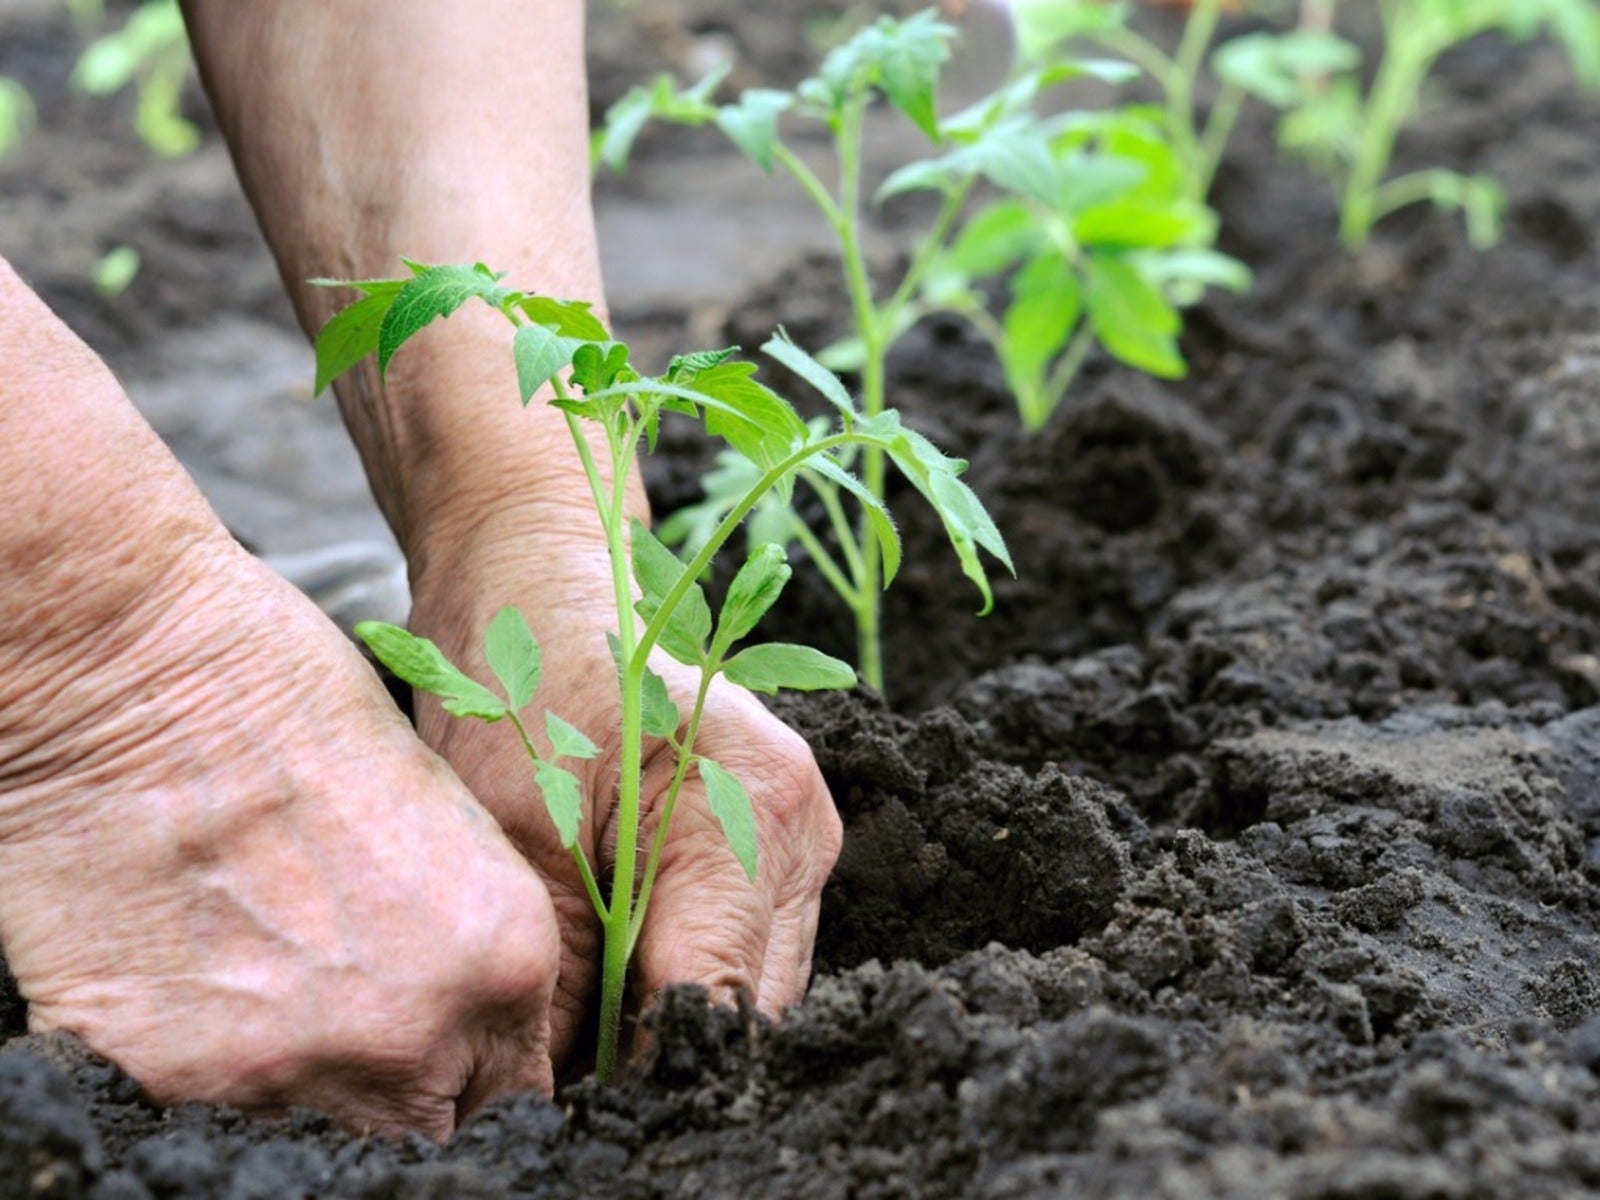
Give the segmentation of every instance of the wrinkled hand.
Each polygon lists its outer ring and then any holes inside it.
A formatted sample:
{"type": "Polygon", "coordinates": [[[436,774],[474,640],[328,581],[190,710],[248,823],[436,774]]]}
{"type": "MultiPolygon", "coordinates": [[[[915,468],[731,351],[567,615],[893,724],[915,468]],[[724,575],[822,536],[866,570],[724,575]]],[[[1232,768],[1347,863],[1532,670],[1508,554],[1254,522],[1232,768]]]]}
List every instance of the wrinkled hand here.
{"type": "MultiPolygon", "coordinates": [[[[668,983],[698,983],[724,1004],[742,991],[773,1018],[804,995],[824,884],[840,851],[841,823],[808,747],[749,693],[719,678],[711,689],[695,748],[739,776],[752,798],[758,832],[759,869],[753,883],[739,866],[691,770],[675,808],[657,880],[633,962],[634,997],[641,1005],[668,983]]],[[[583,779],[588,804],[579,841],[605,887],[616,849],[608,828],[616,796],[621,730],[614,669],[604,635],[614,624],[611,584],[602,549],[581,539],[551,538],[548,529],[510,529],[482,527],[427,564],[414,585],[413,632],[431,638],[470,675],[490,679],[482,652],[482,631],[494,612],[509,603],[522,609],[543,649],[543,683],[531,707],[530,727],[542,727],[541,711],[553,711],[588,734],[603,752],[588,764],[568,763],[583,779]]],[[[562,936],[562,961],[552,1017],[552,1051],[559,1071],[581,1037],[599,990],[601,929],[569,851],[562,847],[535,788],[525,751],[507,729],[450,717],[431,699],[419,696],[418,727],[425,741],[448,760],[543,876],[556,908],[562,936]]],[[[676,760],[669,746],[646,739],[642,794],[641,858],[653,835],[655,807],[664,798],[676,760]]],[[[653,663],[685,715],[691,707],[699,674],[659,656],[653,663]]],[[[596,518],[580,511],[571,514],[575,528],[596,518]]]]}
{"type": "Polygon", "coordinates": [[[360,1132],[450,1134],[462,1116],[504,1091],[552,1087],[547,1018],[559,960],[554,917],[542,884],[446,766],[419,743],[359,656],[309,603],[237,548],[218,526],[215,542],[195,550],[136,606],[115,608],[108,626],[81,625],[71,661],[54,664],[37,644],[20,656],[0,653],[8,683],[50,698],[49,705],[0,705],[0,818],[0,935],[38,1032],[67,1029],[125,1068],[159,1101],[213,1100],[247,1108],[318,1107],[360,1132]]]}

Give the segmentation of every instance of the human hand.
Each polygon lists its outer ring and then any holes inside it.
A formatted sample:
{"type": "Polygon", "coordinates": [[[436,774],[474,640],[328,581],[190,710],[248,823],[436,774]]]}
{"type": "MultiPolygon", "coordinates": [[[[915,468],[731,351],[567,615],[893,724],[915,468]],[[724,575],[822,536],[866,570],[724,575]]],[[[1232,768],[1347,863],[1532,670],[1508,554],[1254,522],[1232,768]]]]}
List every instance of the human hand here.
{"type": "MultiPolygon", "coordinates": [[[[740,869],[692,771],[674,810],[632,970],[634,999],[641,1005],[668,983],[698,983],[724,1004],[744,992],[770,1017],[801,998],[808,980],[822,889],[840,850],[841,824],[808,747],[747,692],[719,678],[710,691],[695,748],[737,774],[752,795],[761,865],[753,882],[740,869]]],[[[523,611],[543,649],[543,681],[532,708],[556,712],[600,745],[602,754],[578,767],[587,802],[579,843],[603,881],[614,863],[615,839],[607,830],[616,797],[621,732],[614,670],[605,636],[615,609],[604,549],[583,531],[595,516],[578,508],[563,523],[546,508],[536,522],[520,514],[480,521],[463,535],[437,541],[415,578],[412,629],[431,639],[466,672],[488,679],[481,633],[496,610],[511,603],[523,611]]],[[[569,851],[563,848],[537,794],[524,750],[503,728],[448,717],[432,698],[418,696],[418,728],[424,740],[445,757],[528,857],[549,887],[562,931],[562,965],[551,1020],[553,1057],[559,1069],[579,1045],[598,991],[601,928],[569,851]]],[[[656,810],[672,778],[676,757],[665,743],[647,738],[643,766],[641,847],[654,837],[656,810]]],[[[699,674],[665,659],[654,663],[684,713],[690,709],[699,674]]]]}

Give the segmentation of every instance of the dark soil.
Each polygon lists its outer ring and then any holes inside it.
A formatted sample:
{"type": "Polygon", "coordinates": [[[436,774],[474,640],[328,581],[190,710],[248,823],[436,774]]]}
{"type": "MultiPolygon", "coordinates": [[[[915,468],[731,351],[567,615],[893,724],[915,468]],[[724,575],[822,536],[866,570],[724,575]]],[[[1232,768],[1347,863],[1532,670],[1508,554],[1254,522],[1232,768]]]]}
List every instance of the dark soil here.
{"type": "MultiPolygon", "coordinates": [[[[778,1027],[677,994],[655,1015],[655,1057],[626,1085],[499,1101],[445,1146],[351,1140],[312,1114],[265,1122],[202,1106],[156,1110],[120,1072],[66,1040],[13,1036],[0,1047],[0,1195],[66,1197],[531,1196],[1560,1198],[1600,1192],[1600,156],[1600,111],[1547,52],[1489,42],[1460,51],[1401,157],[1496,173],[1512,195],[1505,245],[1475,253],[1450,219],[1421,211],[1393,218],[1359,256],[1336,248],[1331,203],[1313,179],[1275,160],[1266,126],[1245,130],[1218,184],[1229,247],[1259,272],[1250,297],[1209,300],[1190,316],[1188,381],[1162,384],[1099,362],[1041,435],[1019,432],[994,366],[962,327],[935,323],[911,333],[894,363],[893,399],[921,429],[964,454],[1018,561],[986,620],[915,504],[900,503],[908,564],[889,604],[891,700],[860,694],[786,701],[781,712],[810,738],[847,823],[846,849],[827,896],[812,996],[778,1027]]],[[[137,366],[142,341],[228,308],[286,321],[240,201],[220,183],[214,147],[173,176],[77,134],[106,117],[61,97],[28,170],[0,176],[8,254],[100,348],[137,366]],[[141,283],[146,303],[116,310],[70,279],[71,243],[99,221],[152,229],[174,261],[141,283]],[[124,191],[84,194],[118,172],[133,173],[124,191]]],[[[622,10],[594,3],[597,105],[659,61],[688,63],[711,42],[733,41],[753,78],[791,80],[804,63],[798,18],[708,1],[622,10]]],[[[837,282],[826,264],[777,253],[730,314],[614,300],[623,328],[651,347],[697,332],[755,346],[779,320],[808,345],[840,333],[837,282]]],[[[602,190],[602,206],[625,203],[687,152],[703,171],[738,172],[707,138],[673,134],[645,146],[636,175],[602,190]]],[[[40,85],[68,43],[59,21],[0,23],[0,67],[40,85]]],[[[819,589],[797,588],[780,633],[843,649],[846,622],[819,589]]],[[[661,507],[693,498],[683,464],[651,467],[661,507]]]]}

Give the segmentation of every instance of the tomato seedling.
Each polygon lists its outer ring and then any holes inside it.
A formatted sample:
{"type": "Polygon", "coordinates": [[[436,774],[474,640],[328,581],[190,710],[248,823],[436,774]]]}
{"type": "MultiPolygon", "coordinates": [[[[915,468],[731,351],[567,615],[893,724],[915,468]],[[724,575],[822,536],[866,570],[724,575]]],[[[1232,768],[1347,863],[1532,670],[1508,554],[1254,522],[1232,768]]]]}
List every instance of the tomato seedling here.
{"type": "Polygon", "coordinates": [[[869,447],[897,466],[937,512],[968,576],[990,596],[979,547],[1011,567],[1004,542],[975,495],[958,477],[965,466],[902,425],[895,411],[859,412],[839,380],[783,335],[763,349],[820,390],[835,410],[831,428],[808,427],[785,400],[753,378],[755,366],[735,359],[733,349],[678,356],[660,376],[642,375],[586,304],[516,291],[483,265],[410,265],[410,278],[348,282],[362,297],[332,317],[317,338],[317,390],[374,351],[382,372],[407,338],[475,299],[502,313],[513,327],[511,350],[523,405],[548,388],[571,433],[608,551],[616,613],[610,648],[617,667],[621,721],[615,860],[607,890],[579,840],[584,808],[577,777],[562,763],[595,755],[595,741],[553,712],[542,717],[544,749],[523,715],[540,688],[540,649],[523,616],[512,607],[501,610],[485,632],[484,652],[499,689],[466,676],[431,642],[383,623],[363,623],[356,630],[380,661],[411,686],[439,697],[450,714],[511,725],[530,758],[534,783],[563,846],[571,852],[604,932],[597,1073],[608,1080],[615,1068],[627,967],[647,911],[674,806],[688,773],[695,770],[737,861],[753,879],[758,868],[755,821],[749,796],[735,775],[694,749],[708,689],[718,675],[755,691],[850,687],[857,681],[850,666],[805,646],[773,644],[738,647],[776,600],[792,572],[780,545],[758,545],[735,575],[715,620],[700,582],[713,558],[768,493],[786,495],[801,472],[825,479],[859,502],[887,584],[901,561],[899,536],[880,500],[848,471],[848,456],[869,447]],[[748,485],[685,564],[642,525],[625,523],[624,489],[641,443],[652,446],[665,413],[697,418],[749,465],[748,485]],[[663,740],[677,756],[675,770],[640,870],[641,768],[645,736],[663,740]],[[692,708],[684,715],[648,661],[656,649],[700,673],[692,708]],[[603,430],[610,472],[602,471],[581,426],[586,421],[603,430]]]}
{"type": "Polygon", "coordinates": [[[1369,87],[1363,88],[1357,48],[1347,43],[1341,65],[1290,64],[1276,83],[1277,96],[1266,95],[1286,110],[1279,127],[1280,143],[1330,177],[1340,194],[1340,237],[1351,249],[1364,245],[1377,221],[1402,208],[1425,201],[1445,211],[1462,211],[1472,243],[1483,248],[1498,242],[1505,197],[1497,181],[1485,174],[1466,175],[1444,168],[1427,168],[1389,177],[1389,164],[1399,135],[1418,108],[1426,82],[1441,56],[1453,47],[1486,33],[1498,32],[1520,40],[1547,33],[1562,43],[1578,81],[1589,87],[1600,83],[1600,7],[1588,0],[1379,0],[1378,11],[1382,25],[1381,59],[1369,87]]]}
{"type": "MultiPolygon", "coordinates": [[[[742,153],[769,175],[780,169],[800,185],[835,234],[854,326],[853,335],[818,356],[826,365],[859,373],[862,412],[870,419],[885,409],[885,362],[894,341],[930,312],[953,311],[970,319],[996,350],[1028,427],[1043,425],[1094,344],[1142,369],[1181,375],[1176,299],[1211,284],[1242,286],[1249,278],[1240,265],[1209,250],[1216,224],[1206,209],[1178,194],[1158,132],[1137,113],[1037,115],[1035,107],[1043,92],[1076,77],[1124,80],[1137,72],[1125,63],[1062,60],[1022,71],[984,99],[951,116],[939,113],[938,85],[956,30],[932,12],[870,24],[824,57],[817,74],[790,91],[752,88],[727,105],[712,100],[725,69],[681,90],[669,75],[632,90],[613,106],[594,143],[598,161],[620,170],[649,120],[718,127],[742,153]],[[897,281],[875,289],[863,248],[863,130],[869,107],[881,97],[919,130],[933,148],[929,157],[903,164],[876,188],[876,202],[918,190],[937,194],[938,209],[897,281]],[[779,135],[783,115],[821,124],[829,136],[835,168],[832,187],[779,135]],[[992,316],[980,279],[1004,279],[1011,299],[1002,317],[992,316]],[[962,223],[981,185],[1009,199],[962,223]]],[[[846,519],[837,481],[807,472],[829,521],[827,538],[769,504],[761,520],[770,533],[799,542],[854,614],[858,666],[868,683],[883,688],[879,603],[881,560],[871,531],[846,519]]],[[[712,528],[748,478],[744,466],[730,459],[708,478],[706,502],[667,524],[665,532],[693,540],[712,528]]],[[[884,497],[884,454],[870,443],[861,450],[861,479],[876,501],[884,497]]]]}

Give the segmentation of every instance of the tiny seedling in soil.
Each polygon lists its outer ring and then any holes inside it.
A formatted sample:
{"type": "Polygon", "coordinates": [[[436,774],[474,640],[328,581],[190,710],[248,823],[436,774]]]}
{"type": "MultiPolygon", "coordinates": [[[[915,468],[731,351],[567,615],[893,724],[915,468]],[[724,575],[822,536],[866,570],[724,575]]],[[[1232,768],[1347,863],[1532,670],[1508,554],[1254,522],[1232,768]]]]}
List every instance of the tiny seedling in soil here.
{"type": "Polygon", "coordinates": [[[565,419],[589,484],[597,522],[608,549],[617,614],[610,647],[617,667],[622,717],[615,856],[608,889],[580,843],[583,806],[578,779],[565,764],[597,754],[592,738],[551,711],[531,728],[523,714],[539,690],[540,650],[523,616],[513,608],[501,609],[485,632],[484,652],[498,689],[465,675],[432,643],[385,623],[362,623],[356,631],[388,669],[415,688],[437,696],[451,715],[509,724],[530,757],[533,781],[564,847],[572,853],[604,932],[597,1074],[608,1080],[615,1068],[627,966],[644,922],[675,803],[689,771],[695,771],[739,865],[753,878],[758,870],[756,828],[750,797],[736,776],[694,749],[709,686],[718,675],[754,691],[851,687],[857,680],[851,667],[803,645],[759,644],[739,648],[777,598],[792,573],[781,545],[757,545],[734,577],[716,618],[699,583],[715,556],[768,493],[787,494],[801,472],[822,478],[858,501],[886,584],[901,561],[899,538],[881,500],[848,471],[849,456],[869,447],[897,466],[939,515],[967,575],[990,597],[980,546],[1011,567],[1004,543],[975,494],[958,478],[965,466],[902,425],[895,411],[860,412],[838,379],[783,335],[770,340],[764,350],[822,392],[836,416],[828,429],[807,425],[787,402],[753,378],[755,368],[728,349],[678,356],[659,376],[643,376],[586,304],[514,291],[483,264],[434,266],[410,263],[410,278],[346,282],[362,296],[329,320],[317,338],[317,391],[374,351],[382,372],[408,337],[474,299],[502,313],[514,328],[510,341],[522,403],[548,387],[565,419]],[[625,522],[624,491],[640,445],[653,446],[664,414],[697,418],[750,466],[747,486],[685,564],[644,526],[625,522]],[[639,870],[643,738],[666,741],[677,757],[650,846],[639,870]],[[684,714],[648,661],[656,649],[700,673],[691,709],[684,714]],[[604,472],[582,430],[585,421],[602,429],[609,461],[604,472]]]}
{"type": "Polygon", "coordinates": [[[145,0],[119,29],[97,38],[84,52],[73,69],[71,84],[88,95],[105,96],[133,84],[137,97],[134,125],[141,139],[157,155],[176,158],[196,150],[200,139],[199,131],[181,112],[182,89],[190,69],[190,54],[185,25],[177,0],[145,0]]]}
{"type": "Polygon", "coordinates": [[[36,121],[36,108],[29,92],[21,83],[7,76],[0,76],[0,158],[3,158],[13,150],[36,121]]]}
{"type": "MultiPolygon", "coordinates": [[[[931,11],[900,20],[882,17],[827,54],[817,74],[790,91],[751,89],[725,105],[712,100],[725,68],[682,90],[669,75],[627,93],[610,111],[594,142],[598,161],[621,170],[644,126],[653,119],[694,126],[714,124],[763,171],[788,173],[812,201],[835,235],[854,324],[853,335],[818,356],[827,366],[858,372],[862,410],[869,421],[885,409],[885,363],[893,343],[921,317],[943,310],[966,316],[992,345],[1006,372],[1026,426],[1037,429],[1059,404],[1083,359],[1096,344],[1138,368],[1173,377],[1185,371],[1176,346],[1179,303],[1211,285],[1244,287],[1249,277],[1241,265],[1211,250],[1216,221],[1204,205],[1187,199],[1162,131],[1136,110],[1039,116],[1035,104],[1046,90],[1084,76],[1119,82],[1137,72],[1127,64],[1065,59],[1021,70],[991,95],[952,116],[939,113],[938,85],[956,30],[931,11]],[[862,132],[869,108],[881,97],[918,129],[933,149],[929,157],[904,164],[876,188],[877,203],[914,191],[937,195],[937,210],[896,283],[875,289],[863,248],[862,132]],[[822,124],[833,150],[833,187],[780,134],[783,115],[822,124]],[[994,316],[979,280],[1003,279],[1011,297],[1003,315],[994,316]],[[980,188],[999,197],[972,214],[980,188]]],[[[867,682],[882,689],[879,600],[882,565],[871,529],[843,518],[843,495],[835,481],[807,473],[828,518],[828,535],[817,535],[793,517],[768,510],[760,522],[767,533],[800,542],[855,615],[858,666],[867,682]]],[[[707,502],[666,526],[665,533],[693,539],[712,528],[748,478],[742,465],[728,460],[706,480],[707,502]]],[[[884,499],[885,455],[870,443],[861,450],[861,479],[876,502],[884,499]]]]}
{"type": "Polygon", "coordinates": [[[1485,174],[1466,175],[1444,168],[1429,168],[1389,177],[1389,164],[1399,135],[1417,111],[1430,73],[1444,52],[1482,34],[1497,32],[1521,40],[1548,33],[1563,45],[1578,81],[1586,86],[1600,85],[1600,9],[1590,0],[1378,0],[1382,30],[1381,57],[1370,85],[1363,89],[1358,50],[1347,42],[1344,63],[1288,63],[1269,99],[1286,110],[1279,127],[1280,143],[1330,177],[1340,194],[1340,237],[1351,249],[1364,245],[1377,221],[1408,205],[1427,202],[1445,211],[1462,211],[1472,243],[1482,248],[1499,241],[1504,195],[1497,181],[1485,174]]]}

